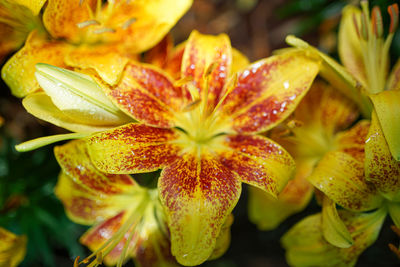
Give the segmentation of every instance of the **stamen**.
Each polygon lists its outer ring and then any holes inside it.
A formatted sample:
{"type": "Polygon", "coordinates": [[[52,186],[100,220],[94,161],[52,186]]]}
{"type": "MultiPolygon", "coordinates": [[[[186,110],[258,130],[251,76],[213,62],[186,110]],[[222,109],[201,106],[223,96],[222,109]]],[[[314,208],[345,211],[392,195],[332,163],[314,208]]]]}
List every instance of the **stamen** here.
{"type": "Polygon", "coordinates": [[[94,31],[95,34],[110,33],[115,33],[116,31],[115,29],[111,28],[105,28],[107,27],[99,29],[98,29],[94,31]]]}
{"type": "Polygon", "coordinates": [[[101,24],[97,21],[93,19],[91,20],[89,20],[81,22],[76,24],[79,27],[77,28],[82,28],[92,25],[99,25],[101,24]]]}
{"type": "Polygon", "coordinates": [[[214,63],[210,64],[206,70],[204,75],[206,76],[204,77],[207,77],[214,71],[218,64],[216,62],[212,62],[214,63]]]}
{"type": "Polygon", "coordinates": [[[383,35],[383,24],[381,12],[378,6],[375,6],[372,10],[372,15],[371,20],[373,31],[373,32],[377,38],[382,37],[383,35]]]}
{"type": "Polygon", "coordinates": [[[102,264],[103,260],[103,255],[101,251],[99,251],[96,256],[96,263],[98,264],[102,264]]]}
{"type": "Polygon", "coordinates": [[[353,15],[353,23],[356,30],[356,31],[358,38],[361,38],[360,29],[358,24],[356,15],[354,13],[353,15]]]}
{"type": "Polygon", "coordinates": [[[192,102],[185,106],[182,110],[183,112],[187,112],[191,111],[195,108],[201,103],[201,99],[196,99],[196,100],[192,102]]]}
{"type": "Polygon", "coordinates": [[[191,76],[187,76],[185,77],[184,77],[179,80],[175,81],[174,85],[177,87],[179,87],[183,85],[187,84],[191,82],[193,82],[194,78],[191,76]]]}
{"type": "Polygon", "coordinates": [[[396,254],[396,255],[400,260],[400,250],[394,245],[390,243],[389,242],[388,246],[391,251],[395,254],[396,254]]]}
{"type": "Polygon", "coordinates": [[[362,37],[364,40],[368,40],[369,36],[368,35],[368,21],[367,14],[363,13],[361,17],[361,31],[362,37]]]}
{"type": "Polygon", "coordinates": [[[396,235],[400,237],[400,229],[394,225],[391,225],[391,230],[396,233],[396,235]]]}
{"type": "Polygon", "coordinates": [[[393,4],[388,7],[388,12],[390,15],[391,19],[389,31],[390,34],[394,33],[398,25],[399,15],[399,9],[397,4],[393,4]]]}
{"type": "Polygon", "coordinates": [[[78,267],[79,266],[79,262],[80,256],[77,256],[74,261],[73,267],[78,267]]]}
{"type": "Polygon", "coordinates": [[[136,22],[137,19],[135,18],[131,18],[129,19],[125,22],[123,23],[122,28],[122,29],[127,30],[125,29],[129,28],[129,26],[135,22],[136,22]]]}

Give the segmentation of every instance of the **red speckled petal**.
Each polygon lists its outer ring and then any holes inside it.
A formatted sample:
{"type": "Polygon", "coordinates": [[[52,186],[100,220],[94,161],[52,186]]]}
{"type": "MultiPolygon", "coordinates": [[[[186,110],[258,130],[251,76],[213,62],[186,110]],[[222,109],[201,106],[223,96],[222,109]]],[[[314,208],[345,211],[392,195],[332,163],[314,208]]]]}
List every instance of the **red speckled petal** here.
{"type": "Polygon", "coordinates": [[[370,124],[366,121],[362,121],[348,131],[338,135],[339,150],[326,153],[324,157],[319,162],[314,171],[308,179],[315,187],[327,195],[333,201],[349,210],[358,211],[364,211],[373,209],[379,207],[382,202],[382,198],[378,193],[373,184],[367,182],[364,175],[364,144],[370,124]]]}
{"type": "Polygon", "coordinates": [[[223,224],[238,200],[241,190],[240,181],[237,176],[210,154],[206,152],[197,152],[198,156],[190,154],[186,154],[180,159],[168,166],[162,171],[158,186],[160,194],[161,201],[165,209],[171,235],[171,239],[172,253],[180,264],[187,265],[196,265],[200,264],[209,258],[212,253],[223,224]]]}
{"type": "MultiPolygon", "coordinates": [[[[114,234],[121,228],[128,218],[129,214],[125,210],[116,215],[103,222],[102,222],[88,230],[80,239],[80,241],[82,244],[87,246],[90,250],[95,251],[101,247],[106,241],[113,237],[114,234]]],[[[104,263],[109,266],[116,265],[123,250],[123,248],[128,238],[130,231],[128,231],[123,235],[122,239],[111,252],[104,257],[104,263]]],[[[135,241],[133,238],[132,243],[135,241]]]]}
{"type": "Polygon", "coordinates": [[[102,221],[115,215],[131,205],[132,201],[135,201],[134,197],[130,197],[117,194],[111,194],[105,195],[100,192],[88,189],[86,186],[79,182],[75,182],[73,177],[69,176],[64,172],[61,172],[55,190],[56,196],[60,199],[64,206],[66,213],[71,220],[77,223],[87,225],[91,225],[100,221],[102,221]]]}
{"type": "MultiPolygon", "coordinates": [[[[270,129],[288,117],[293,111],[310,87],[319,69],[319,63],[307,57],[301,52],[294,52],[271,57],[254,63],[238,74],[237,85],[231,92],[229,92],[221,107],[221,119],[225,119],[232,129],[237,132],[244,133],[262,132],[270,129]]],[[[227,90],[234,85],[233,84],[226,86],[227,90]]]]}
{"type": "Polygon", "coordinates": [[[182,63],[182,69],[181,73],[182,77],[192,77],[194,80],[194,85],[200,90],[200,98],[204,98],[204,90],[206,90],[206,86],[208,86],[208,107],[213,108],[219,99],[220,94],[227,80],[230,70],[232,62],[232,50],[229,38],[227,35],[223,34],[217,36],[203,35],[194,30],[188,39],[184,53],[182,63]],[[205,78],[206,73],[213,63],[213,70],[205,78]]]}
{"type": "Polygon", "coordinates": [[[395,160],[392,156],[389,149],[375,112],[373,112],[372,117],[371,126],[368,135],[365,147],[365,171],[367,180],[372,182],[385,197],[392,199],[400,189],[400,162],[395,160]]]}
{"type": "Polygon", "coordinates": [[[290,179],[294,176],[295,168],[295,163],[291,156],[281,146],[269,139],[261,136],[237,135],[229,135],[217,138],[213,144],[212,148],[217,153],[220,162],[229,169],[237,174],[243,182],[259,188],[276,197],[290,179]]]}
{"type": "Polygon", "coordinates": [[[174,113],[180,111],[183,106],[182,100],[182,92],[180,88],[174,87],[171,79],[167,75],[160,70],[152,66],[133,62],[129,62],[126,67],[122,75],[120,82],[114,87],[109,87],[103,84],[106,93],[120,109],[139,121],[157,127],[169,128],[174,126],[174,113]]]}
{"type": "Polygon", "coordinates": [[[305,178],[312,172],[315,163],[314,160],[296,161],[296,177],[292,180],[290,180],[278,197],[278,199],[272,197],[264,191],[254,187],[249,188],[250,192],[249,197],[248,209],[249,219],[254,223],[255,223],[260,230],[272,230],[279,226],[281,222],[282,222],[291,215],[299,212],[307,206],[313,194],[313,186],[305,178]]]}
{"type": "Polygon", "coordinates": [[[102,171],[107,173],[126,174],[154,171],[167,165],[172,163],[178,157],[181,147],[176,143],[181,135],[178,131],[169,129],[156,128],[140,124],[132,123],[104,132],[92,136],[87,140],[89,153],[94,165],[102,171]]]}
{"type": "Polygon", "coordinates": [[[369,121],[364,120],[359,122],[355,126],[348,130],[344,132],[338,133],[336,137],[336,142],[338,150],[347,154],[351,156],[358,161],[363,163],[364,161],[365,153],[364,149],[366,140],[370,125],[369,121]]]}
{"type": "Polygon", "coordinates": [[[55,147],[55,155],[64,172],[76,183],[85,188],[97,194],[103,194],[107,195],[112,194],[118,194],[134,190],[137,185],[129,175],[114,175],[102,173],[97,169],[95,167],[90,160],[85,142],[81,140],[75,140],[77,141],[72,141],[62,146],[55,147]]]}

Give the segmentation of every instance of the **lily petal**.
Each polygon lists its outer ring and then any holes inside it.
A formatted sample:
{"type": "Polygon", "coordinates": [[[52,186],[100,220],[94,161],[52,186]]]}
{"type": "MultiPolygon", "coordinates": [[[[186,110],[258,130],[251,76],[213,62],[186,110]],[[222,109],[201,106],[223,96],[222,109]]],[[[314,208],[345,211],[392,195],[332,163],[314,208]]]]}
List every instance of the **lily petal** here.
{"type": "Polygon", "coordinates": [[[232,48],[232,62],[231,71],[231,75],[236,73],[240,71],[249,65],[249,60],[243,53],[238,50],[234,48],[232,48]]]}
{"type": "Polygon", "coordinates": [[[73,132],[90,133],[98,132],[107,130],[115,126],[94,126],[80,123],[75,120],[56,107],[47,94],[43,92],[39,92],[30,94],[23,99],[22,103],[26,110],[30,113],[36,117],[40,119],[51,123],[60,127],[64,128],[73,132]]]}
{"type": "Polygon", "coordinates": [[[94,135],[87,140],[89,153],[94,165],[100,170],[107,173],[125,174],[154,171],[163,167],[171,163],[177,158],[181,148],[175,141],[181,136],[178,131],[169,129],[156,128],[140,124],[131,123],[111,130],[94,135]]]}
{"type": "Polygon", "coordinates": [[[323,200],[322,219],[322,229],[323,235],[326,241],[333,245],[337,247],[344,248],[348,248],[353,245],[353,240],[350,233],[345,225],[341,219],[336,209],[336,203],[330,200],[328,197],[324,196],[323,200]]]}
{"type": "Polygon", "coordinates": [[[5,229],[0,227],[0,266],[14,267],[18,266],[24,258],[26,253],[26,246],[27,240],[26,236],[18,236],[10,232],[5,229]]]}
{"type": "Polygon", "coordinates": [[[377,192],[374,186],[365,180],[364,171],[364,144],[367,132],[370,124],[366,121],[362,121],[348,131],[338,135],[338,141],[340,150],[328,152],[320,161],[314,171],[308,179],[315,187],[325,193],[331,199],[338,204],[350,210],[357,211],[364,211],[373,209],[379,207],[382,202],[382,197],[377,192]]]}
{"type": "MultiPolygon", "coordinates": [[[[95,251],[99,249],[105,242],[114,236],[127,220],[129,216],[128,212],[122,211],[114,216],[102,222],[91,228],[80,238],[80,242],[84,245],[88,247],[91,251],[95,251]]],[[[124,246],[127,241],[130,231],[134,231],[132,229],[123,235],[121,241],[103,258],[104,262],[107,266],[113,266],[117,264],[123,250],[124,246]]],[[[140,216],[138,213],[138,217],[140,216]]]]}
{"type": "Polygon", "coordinates": [[[232,83],[237,83],[236,87],[227,95],[221,106],[221,119],[229,120],[229,123],[234,131],[241,133],[249,133],[262,132],[272,128],[284,120],[291,114],[310,87],[319,70],[319,64],[314,60],[309,58],[302,52],[295,52],[274,56],[254,63],[238,74],[237,82],[235,79],[231,80],[231,85],[225,86],[226,90],[232,87],[232,83]]]}
{"type": "Polygon", "coordinates": [[[102,173],[91,163],[87,150],[85,142],[81,140],[77,140],[55,148],[55,155],[62,169],[57,186],[55,190],[56,194],[63,202],[69,217],[76,222],[83,224],[92,224],[114,215],[127,206],[129,206],[129,201],[133,200],[134,196],[127,196],[129,192],[141,191],[137,185],[129,175],[114,175],[102,173]]]}
{"type": "Polygon", "coordinates": [[[400,203],[396,202],[390,202],[388,206],[389,213],[392,220],[396,226],[396,227],[400,227],[400,203]]]}
{"type": "Polygon", "coordinates": [[[318,214],[307,217],[298,223],[293,227],[282,237],[281,241],[286,250],[286,258],[290,266],[355,266],[358,256],[367,248],[375,242],[378,236],[386,215],[386,211],[381,209],[371,213],[355,213],[347,211],[340,211],[339,215],[350,232],[351,236],[354,241],[354,245],[348,248],[338,248],[328,243],[323,237],[322,233],[321,214],[318,214]]]}
{"type": "Polygon", "coordinates": [[[42,89],[50,96],[52,101],[61,111],[74,120],[79,123],[97,126],[117,126],[132,120],[118,109],[103,92],[101,88],[94,80],[91,76],[41,63],[36,65],[36,71],[35,76],[42,89]]]}
{"type": "Polygon", "coordinates": [[[393,90],[389,91],[384,91],[374,95],[369,95],[374,105],[376,113],[390,150],[394,158],[398,161],[400,161],[400,104],[400,90],[393,90]]]}
{"type": "Polygon", "coordinates": [[[286,37],[286,42],[296,47],[300,50],[307,51],[311,55],[322,60],[319,74],[337,89],[352,100],[357,104],[364,118],[370,118],[370,115],[373,108],[372,104],[367,95],[365,94],[366,90],[364,86],[359,82],[341,65],[337,61],[332,58],[321,52],[304,41],[293,36],[290,35],[286,37]]]}
{"type": "Polygon", "coordinates": [[[66,39],[71,42],[76,43],[80,41],[87,29],[82,29],[77,26],[77,24],[91,19],[91,11],[95,9],[97,1],[95,0],[86,0],[83,2],[79,0],[48,0],[43,16],[43,22],[47,30],[51,35],[55,39],[66,39]]]}
{"type": "Polygon", "coordinates": [[[16,0],[12,1],[15,2],[18,4],[25,6],[31,10],[33,14],[34,15],[38,15],[41,9],[47,0],[16,0]]]}
{"type": "Polygon", "coordinates": [[[208,260],[212,260],[216,259],[220,257],[226,252],[229,247],[231,239],[231,226],[233,222],[234,219],[232,214],[230,214],[227,218],[221,229],[220,235],[218,236],[214,250],[212,254],[208,260]]]}
{"type": "Polygon", "coordinates": [[[175,113],[181,110],[183,106],[182,100],[182,92],[180,88],[174,86],[172,80],[167,74],[156,68],[149,65],[129,62],[126,67],[119,83],[115,87],[103,86],[106,93],[113,101],[115,105],[129,115],[141,122],[157,127],[169,128],[174,126],[175,113]]]}
{"type": "Polygon", "coordinates": [[[23,48],[22,48],[8,60],[2,69],[2,78],[10,88],[12,92],[12,94],[18,97],[23,97],[30,93],[39,89],[40,87],[35,77],[35,65],[38,63],[46,63],[65,68],[64,59],[65,54],[69,51],[70,46],[61,42],[45,40],[34,31],[29,36],[23,48]]]}
{"type": "MultiPolygon", "coordinates": [[[[171,34],[167,34],[158,44],[151,49],[146,52],[145,51],[143,63],[144,62],[145,62],[158,67],[161,69],[163,69],[168,65],[168,61],[170,57],[174,54],[174,45],[173,38],[171,34]]],[[[177,69],[179,71],[180,69],[181,68],[177,69]]],[[[183,54],[183,49],[182,52],[183,54]]]]}
{"type": "Polygon", "coordinates": [[[93,68],[105,82],[111,85],[115,85],[121,77],[123,71],[130,58],[135,58],[132,56],[126,56],[125,53],[118,51],[118,46],[114,45],[99,45],[94,47],[92,46],[82,45],[73,50],[66,56],[65,61],[69,66],[76,67],[83,69],[93,68]]]}
{"type": "Polygon", "coordinates": [[[134,190],[137,185],[129,175],[120,175],[106,174],[101,172],[97,169],[95,167],[90,160],[85,141],[81,140],[75,140],[77,141],[72,141],[62,146],[55,147],[54,152],[57,160],[63,170],[73,181],[87,189],[95,192],[99,194],[120,194],[134,190]]]}
{"type": "Polygon", "coordinates": [[[40,119],[51,123],[65,129],[69,130],[73,132],[82,133],[88,133],[101,132],[109,129],[115,126],[94,126],[80,123],[75,120],[60,110],[54,105],[49,96],[46,93],[41,92],[30,94],[23,99],[22,103],[25,109],[34,116],[40,119]]]}
{"type": "Polygon", "coordinates": [[[393,68],[391,73],[388,79],[387,86],[387,90],[396,91],[400,90],[400,60],[398,60],[393,68]]]}
{"type": "Polygon", "coordinates": [[[277,199],[266,193],[264,191],[254,187],[249,187],[249,193],[248,214],[250,221],[257,225],[258,229],[263,230],[272,230],[279,226],[282,221],[283,221],[291,215],[301,211],[305,208],[311,199],[313,191],[313,187],[305,178],[310,175],[315,163],[312,159],[311,161],[304,161],[296,162],[296,176],[292,181],[291,179],[280,194],[279,194],[277,199]]]}
{"type": "Polygon", "coordinates": [[[367,86],[367,79],[365,71],[365,68],[360,41],[356,28],[355,22],[356,20],[357,25],[361,26],[361,10],[354,6],[348,5],[343,9],[342,14],[342,19],[341,19],[338,37],[338,50],[341,61],[348,71],[365,87],[367,86]]]}
{"type": "Polygon", "coordinates": [[[134,202],[136,198],[132,196],[114,195],[111,194],[107,195],[103,194],[102,192],[98,193],[94,190],[88,189],[87,184],[83,185],[80,181],[76,182],[72,179],[76,180],[81,177],[72,177],[61,171],[55,190],[56,196],[60,199],[64,206],[67,216],[74,222],[85,225],[91,225],[102,221],[116,215],[134,202]]]}
{"type": "Polygon", "coordinates": [[[142,223],[139,226],[136,246],[133,253],[135,264],[135,266],[144,267],[175,267],[179,266],[175,259],[171,253],[171,247],[167,233],[161,232],[160,223],[164,223],[163,218],[160,220],[156,215],[157,211],[162,211],[161,205],[158,209],[153,207],[153,205],[148,205],[143,215],[142,223]]]}
{"type": "Polygon", "coordinates": [[[207,106],[211,109],[217,105],[221,92],[231,72],[232,56],[232,50],[229,37],[227,35],[223,34],[217,36],[203,35],[193,30],[186,44],[185,50],[182,61],[181,77],[193,77],[193,83],[196,88],[198,88],[200,98],[208,98],[207,106]]]}
{"type": "Polygon", "coordinates": [[[126,50],[132,53],[140,53],[156,45],[170,30],[189,8],[192,4],[193,0],[152,0],[150,1],[115,1],[112,3],[108,2],[108,5],[103,8],[101,12],[103,16],[109,18],[103,22],[104,27],[113,29],[115,32],[107,33],[103,33],[102,40],[106,42],[113,42],[123,44],[126,50]],[[112,5],[111,9],[110,13],[110,5],[112,5]]]}
{"type": "Polygon", "coordinates": [[[373,183],[384,196],[390,200],[392,200],[400,190],[400,161],[397,161],[393,158],[386,141],[379,123],[376,113],[373,111],[371,125],[369,130],[365,147],[365,173],[367,180],[373,183]]]}
{"type": "Polygon", "coordinates": [[[158,185],[161,201],[165,209],[168,223],[171,234],[171,249],[172,253],[180,264],[187,265],[199,265],[210,257],[215,247],[217,238],[220,234],[222,226],[238,200],[241,190],[240,180],[228,168],[223,165],[212,155],[206,152],[199,152],[198,156],[186,154],[164,169],[161,174],[158,185]]]}
{"type": "Polygon", "coordinates": [[[216,138],[211,148],[216,152],[221,163],[238,176],[242,182],[246,183],[261,189],[268,193],[275,198],[293,176],[295,172],[295,163],[291,156],[280,146],[268,138],[260,136],[244,135],[229,135],[216,138]]]}

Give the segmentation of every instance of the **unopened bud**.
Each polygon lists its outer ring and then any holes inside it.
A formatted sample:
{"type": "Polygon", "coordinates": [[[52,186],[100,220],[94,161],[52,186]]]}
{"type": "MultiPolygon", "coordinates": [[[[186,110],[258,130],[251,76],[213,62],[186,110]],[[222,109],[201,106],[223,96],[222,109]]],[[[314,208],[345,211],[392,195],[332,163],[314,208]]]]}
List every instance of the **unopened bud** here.
{"type": "Polygon", "coordinates": [[[78,122],[90,125],[113,125],[120,124],[127,121],[127,116],[118,109],[108,98],[100,87],[90,76],[47,64],[37,63],[35,75],[38,82],[47,95],[50,97],[54,105],[63,112],[78,122]]]}

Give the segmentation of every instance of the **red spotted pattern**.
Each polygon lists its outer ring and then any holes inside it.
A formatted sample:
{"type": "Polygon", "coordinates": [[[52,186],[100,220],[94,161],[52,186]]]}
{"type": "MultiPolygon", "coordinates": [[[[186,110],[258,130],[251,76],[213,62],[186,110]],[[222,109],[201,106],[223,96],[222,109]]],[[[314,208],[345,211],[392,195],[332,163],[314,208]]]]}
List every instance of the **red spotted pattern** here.
{"type": "Polygon", "coordinates": [[[78,184],[87,189],[103,194],[114,194],[123,192],[127,190],[130,190],[137,185],[129,175],[114,175],[101,173],[92,163],[89,157],[85,142],[77,140],[55,148],[55,155],[64,172],[74,180],[78,184]]]}
{"type": "Polygon", "coordinates": [[[120,174],[124,174],[153,171],[163,167],[172,162],[179,157],[181,147],[173,142],[175,139],[179,138],[179,134],[174,130],[150,127],[142,124],[129,124],[109,131],[97,134],[88,139],[88,146],[91,158],[95,166],[104,172],[120,174]]]}

